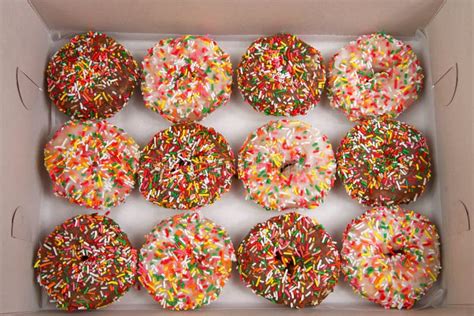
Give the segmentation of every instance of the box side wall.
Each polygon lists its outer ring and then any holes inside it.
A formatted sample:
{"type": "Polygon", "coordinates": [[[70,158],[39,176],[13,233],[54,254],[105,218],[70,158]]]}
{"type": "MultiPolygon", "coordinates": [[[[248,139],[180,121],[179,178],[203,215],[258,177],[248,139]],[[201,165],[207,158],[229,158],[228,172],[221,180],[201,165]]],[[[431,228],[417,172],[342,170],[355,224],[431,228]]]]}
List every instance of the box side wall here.
{"type": "Polygon", "coordinates": [[[172,0],[138,0],[134,1],[122,0],[96,1],[92,0],[70,1],[65,6],[63,0],[30,0],[51,30],[64,31],[83,31],[88,28],[108,32],[177,34],[182,33],[205,34],[268,34],[280,32],[304,34],[358,35],[382,30],[395,35],[414,35],[416,30],[424,27],[439,8],[444,0],[406,0],[400,1],[354,0],[261,0],[257,1],[251,0],[203,0],[199,1],[187,0],[177,2],[172,0]]]}
{"type": "Polygon", "coordinates": [[[474,296],[472,292],[472,286],[474,282],[474,233],[473,229],[474,209],[473,185],[474,167],[472,160],[474,151],[473,136],[473,33],[472,25],[473,5],[472,0],[449,0],[443,8],[426,29],[430,40],[430,53],[435,95],[438,150],[437,170],[442,184],[441,189],[441,199],[443,210],[443,228],[442,232],[443,248],[444,279],[447,290],[446,303],[451,304],[474,304],[474,296]]]}
{"type": "MultiPolygon", "coordinates": [[[[297,311],[297,315],[308,315],[317,316],[321,315],[328,316],[382,316],[392,312],[399,316],[408,316],[413,315],[414,311],[388,311],[384,310],[370,311],[336,310],[301,309],[297,311]]],[[[428,309],[420,310],[415,312],[417,316],[443,316],[447,315],[454,316],[470,316],[474,313],[474,308],[470,307],[444,307],[436,309],[428,309]]],[[[238,309],[234,310],[226,310],[224,315],[229,316],[240,316],[244,314],[247,316],[286,316],[290,314],[287,309],[238,309]]],[[[189,311],[183,312],[160,310],[146,311],[138,310],[133,312],[133,316],[151,316],[155,315],[166,316],[177,316],[190,315],[189,311]]],[[[102,311],[89,312],[88,315],[113,316],[126,316],[130,315],[130,311],[109,311],[106,310],[102,311]]],[[[223,315],[223,311],[201,310],[191,312],[192,315],[207,316],[218,316],[223,315]]],[[[34,313],[22,314],[22,316],[46,316],[51,315],[50,312],[38,312],[34,313]]],[[[57,316],[70,315],[70,313],[60,312],[53,314],[57,316]]]]}
{"type": "Polygon", "coordinates": [[[32,264],[34,251],[36,247],[36,231],[38,230],[40,203],[42,195],[41,168],[42,156],[40,146],[46,136],[48,121],[48,109],[42,88],[44,68],[50,43],[49,36],[46,28],[26,1],[1,1],[1,43],[0,70],[1,102],[0,106],[1,116],[1,138],[0,157],[1,183],[0,260],[0,312],[37,310],[39,306],[39,292],[34,283],[32,264]],[[16,226],[12,230],[13,220],[16,226]]]}

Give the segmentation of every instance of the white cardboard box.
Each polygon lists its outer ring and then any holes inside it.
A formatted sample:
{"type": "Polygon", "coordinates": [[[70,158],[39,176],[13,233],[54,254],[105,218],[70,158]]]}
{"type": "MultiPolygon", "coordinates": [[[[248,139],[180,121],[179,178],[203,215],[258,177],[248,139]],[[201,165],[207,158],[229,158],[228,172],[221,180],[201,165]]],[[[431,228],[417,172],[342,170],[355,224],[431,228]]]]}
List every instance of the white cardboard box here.
{"type": "MultiPolygon", "coordinates": [[[[421,305],[436,307],[418,310],[419,314],[441,315],[445,314],[472,315],[474,302],[473,237],[469,215],[473,208],[473,194],[472,65],[472,28],[473,4],[471,0],[402,0],[398,1],[352,0],[239,0],[164,1],[142,0],[73,1],[47,0],[6,0],[0,2],[1,14],[0,38],[1,92],[0,210],[2,215],[0,235],[0,313],[46,315],[54,308],[34,280],[32,265],[37,245],[52,228],[67,218],[90,210],[73,206],[52,195],[50,182],[43,166],[42,148],[53,132],[66,118],[51,106],[44,92],[44,69],[49,57],[72,34],[90,30],[103,31],[113,36],[127,47],[138,61],[142,60],[145,50],[167,34],[209,34],[231,55],[234,68],[248,45],[260,34],[270,34],[283,31],[297,34],[323,52],[326,61],[339,48],[358,35],[383,30],[411,43],[425,67],[425,89],[420,100],[398,119],[416,125],[429,139],[435,168],[434,177],[425,195],[416,202],[405,207],[427,215],[437,224],[441,234],[443,267],[441,279],[421,305]]],[[[236,245],[253,225],[277,214],[264,211],[252,202],[244,201],[241,183],[234,180],[232,191],[215,204],[202,210],[203,214],[226,227],[236,245]]],[[[273,118],[253,111],[234,88],[231,102],[205,119],[201,124],[214,127],[227,138],[236,152],[249,132],[273,118]]],[[[238,279],[235,272],[219,299],[196,313],[213,315],[226,314],[232,315],[251,314],[285,314],[292,311],[272,304],[252,294],[238,279]]],[[[147,203],[136,190],[123,205],[111,211],[111,215],[129,235],[135,247],[140,247],[144,235],[161,219],[175,213],[147,203]]],[[[365,210],[346,195],[338,180],[326,202],[315,211],[300,211],[319,220],[338,242],[345,224],[365,210]]],[[[143,147],[153,134],[169,125],[163,118],[144,108],[138,88],[129,105],[110,121],[125,129],[143,147]]],[[[357,297],[341,279],[334,292],[317,308],[299,311],[303,314],[321,312],[331,315],[381,313],[387,312],[357,297]]],[[[351,125],[342,115],[330,109],[325,98],[308,116],[299,118],[326,132],[335,148],[351,125]]],[[[165,312],[143,291],[132,289],[120,301],[97,313],[105,315],[124,314],[146,315],[165,312]]]]}

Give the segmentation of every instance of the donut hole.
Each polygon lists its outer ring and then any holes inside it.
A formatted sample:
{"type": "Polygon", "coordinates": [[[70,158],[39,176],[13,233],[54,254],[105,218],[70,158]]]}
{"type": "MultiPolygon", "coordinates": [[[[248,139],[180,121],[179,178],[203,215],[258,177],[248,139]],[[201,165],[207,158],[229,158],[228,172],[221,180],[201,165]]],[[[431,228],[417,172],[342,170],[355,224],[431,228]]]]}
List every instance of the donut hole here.
{"type": "Polygon", "coordinates": [[[85,261],[89,260],[90,257],[87,255],[82,255],[80,258],[80,260],[84,262],[85,261]]]}
{"type": "Polygon", "coordinates": [[[174,165],[171,171],[173,173],[184,168],[188,165],[188,162],[182,159],[178,159],[178,160],[174,165]]]}
{"type": "Polygon", "coordinates": [[[299,162],[295,161],[291,161],[287,162],[283,163],[283,164],[280,168],[280,173],[283,173],[291,167],[297,164],[299,162]]]}
{"type": "Polygon", "coordinates": [[[385,256],[391,258],[391,257],[395,257],[399,255],[403,255],[405,254],[405,250],[402,248],[395,248],[391,249],[387,249],[384,253],[385,256]]]}
{"type": "Polygon", "coordinates": [[[372,68],[374,75],[384,73],[388,72],[386,71],[388,70],[384,67],[378,66],[376,65],[372,68]]]}
{"type": "Polygon", "coordinates": [[[277,251],[275,255],[275,259],[283,266],[284,266],[284,269],[288,271],[289,274],[293,274],[296,268],[296,266],[293,262],[293,260],[287,259],[287,260],[283,260],[284,256],[280,253],[282,252],[277,251]],[[284,262],[286,261],[286,263],[284,262]]]}
{"type": "Polygon", "coordinates": [[[198,254],[195,258],[195,261],[199,264],[203,264],[206,260],[206,256],[201,254],[199,256],[198,254]]]}
{"type": "MultiPolygon", "coordinates": [[[[375,65],[372,69],[372,72],[371,79],[373,79],[377,82],[374,82],[378,84],[383,84],[384,81],[388,79],[391,75],[390,72],[391,74],[390,68],[388,68],[385,66],[379,66],[375,65]]],[[[377,89],[381,87],[376,86],[377,89]]]]}
{"type": "Polygon", "coordinates": [[[100,167],[100,165],[98,161],[97,160],[93,160],[90,164],[90,170],[91,168],[92,172],[97,173],[99,171],[100,167]]]}
{"type": "Polygon", "coordinates": [[[202,76],[204,75],[204,71],[198,68],[198,69],[195,68],[188,64],[180,68],[175,77],[175,88],[178,88],[186,84],[186,82],[194,81],[198,79],[202,76]]]}

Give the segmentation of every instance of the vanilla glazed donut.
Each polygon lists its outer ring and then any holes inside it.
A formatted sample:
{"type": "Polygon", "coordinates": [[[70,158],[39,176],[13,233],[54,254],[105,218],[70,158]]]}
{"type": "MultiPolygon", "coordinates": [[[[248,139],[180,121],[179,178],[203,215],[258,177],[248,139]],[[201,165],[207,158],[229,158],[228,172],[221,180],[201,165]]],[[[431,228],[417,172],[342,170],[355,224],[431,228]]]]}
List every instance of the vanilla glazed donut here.
{"type": "Polygon", "coordinates": [[[228,234],[225,229],[199,214],[199,212],[192,212],[175,215],[162,221],[146,236],[146,240],[139,253],[138,274],[138,279],[151,296],[164,308],[172,310],[186,310],[195,309],[208,304],[217,299],[231,274],[232,263],[235,259],[234,247],[228,234]]]}
{"type": "Polygon", "coordinates": [[[289,213],[274,217],[253,227],[238,247],[237,252],[238,271],[242,281],[258,295],[278,304],[283,304],[293,308],[300,308],[319,305],[333,290],[337,283],[340,270],[340,259],[336,244],[322,226],[312,219],[294,212],[289,213]]]}
{"type": "Polygon", "coordinates": [[[410,46],[384,33],[375,33],[368,35],[363,35],[355,41],[351,42],[334,55],[329,64],[328,71],[328,96],[331,106],[342,111],[352,121],[379,116],[384,116],[388,118],[395,118],[417,100],[423,85],[423,70],[417,57],[410,46]]]}
{"type": "Polygon", "coordinates": [[[314,208],[320,205],[328,192],[334,185],[336,169],[336,163],[331,145],[327,137],[318,130],[310,125],[301,121],[284,119],[279,121],[272,121],[259,128],[248,136],[239,153],[238,162],[238,176],[242,181],[247,192],[246,196],[268,210],[282,210],[294,208],[314,208]]]}
{"type": "Polygon", "coordinates": [[[433,286],[441,270],[440,261],[439,237],[435,226],[425,217],[413,211],[405,210],[396,206],[391,208],[381,207],[371,209],[355,219],[348,225],[343,235],[343,241],[341,255],[345,277],[356,293],[369,300],[386,308],[410,309],[433,286]]]}
{"type": "Polygon", "coordinates": [[[163,39],[149,50],[142,63],[143,70],[141,87],[146,107],[161,114],[164,118],[173,123],[199,121],[222,105],[226,104],[230,99],[232,80],[232,66],[229,55],[224,52],[215,41],[205,36],[184,35],[180,37],[163,39]]]}
{"type": "Polygon", "coordinates": [[[135,185],[135,175],[138,168],[138,162],[140,154],[138,146],[134,140],[121,129],[105,121],[68,121],[58,130],[50,141],[44,147],[44,163],[50,177],[54,184],[53,189],[55,195],[66,198],[72,203],[98,210],[105,210],[123,203],[135,185]]]}

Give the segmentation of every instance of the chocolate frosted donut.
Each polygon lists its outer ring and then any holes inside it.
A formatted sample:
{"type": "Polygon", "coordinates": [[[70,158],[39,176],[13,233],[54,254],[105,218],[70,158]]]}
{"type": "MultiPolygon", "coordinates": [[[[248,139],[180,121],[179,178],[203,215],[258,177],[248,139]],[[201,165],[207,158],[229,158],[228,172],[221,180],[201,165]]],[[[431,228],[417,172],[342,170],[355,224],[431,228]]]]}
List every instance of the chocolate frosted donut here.
{"type": "Polygon", "coordinates": [[[90,215],[80,215],[67,220],[56,228],[44,241],[38,250],[34,266],[38,282],[46,291],[51,301],[55,303],[58,308],[69,311],[95,309],[107,306],[115,301],[132,287],[135,283],[137,260],[137,252],[132,247],[127,236],[113,220],[107,217],[96,214],[90,215]]]}
{"type": "Polygon", "coordinates": [[[68,43],[55,53],[48,64],[46,72],[47,87],[49,96],[58,109],[72,118],[81,120],[109,118],[125,106],[138,82],[139,74],[139,68],[129,51],[110,37],[102,33],[90,32],[76,36],[68,43]]]}
{"type": "Polygon", "coordinates": [[[243,56],[237,71],[238,86],[245,100],[256,110],[268,115],[285,116],[303,115],[318,104],[325,84],[325,72],[322,57],[319,51],[291,34],[279,34],[260,38],[251,44],[247,51],[243,56]]]}
{"type": "Polygon", "coordinates": [[[234,155],[229,145],[222,135],[217,132],[212,128],[208,128],[196,123],[182,123],[170,127],[156,134],[142,152],[138,174],[139,188],[143,196],[152,203],[167,208],[186,210],[192,210],[212,203],[230,189],[232,177],[235,173],[234,155]]]}
{"type": "Polygon", "coordinates": [[[273,302],[296,308],[318,305],[331,293],[338,280],[340,268],[340,260],[338,251],[335,243],[321,225],[310,218],[293,212],[274,217],[253,227],[238,247],[237,253],[238,271],[243,282],[257,294],[273,302]]]}
{"type": "Polygon", "coordinates": [[[338,176],[341,178],[349,195],[360,203],[371,206],[387,206],[408,203],[416,200],[424,190],[431,176],[430,154],[426,140],[420,132],[413,127],[402,122],[392,120],[373,119],[363,121],[350,130],[343,139],[336,154],[338,176]]]}

